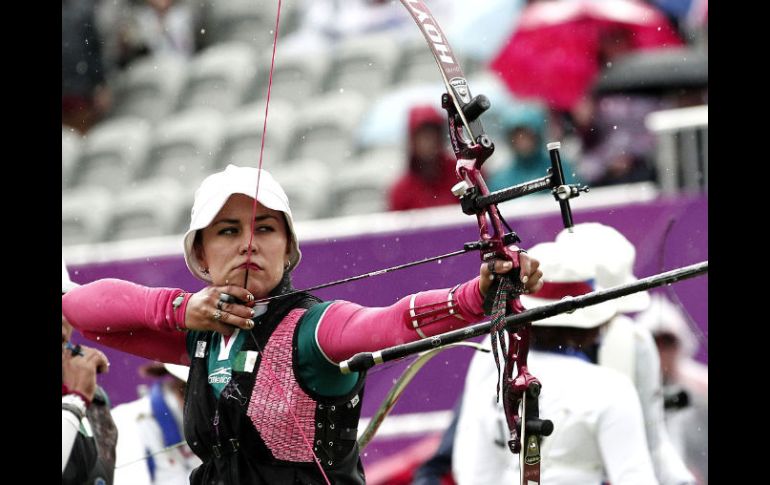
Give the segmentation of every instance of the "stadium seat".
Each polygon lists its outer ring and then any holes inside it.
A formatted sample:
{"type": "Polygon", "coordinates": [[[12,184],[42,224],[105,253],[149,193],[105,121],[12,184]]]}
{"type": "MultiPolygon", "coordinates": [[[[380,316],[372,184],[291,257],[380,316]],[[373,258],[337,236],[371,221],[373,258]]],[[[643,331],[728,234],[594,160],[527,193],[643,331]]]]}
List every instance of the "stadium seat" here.
{"type": "Polygon", "coordinates": [[[118,190],[130,183],[139,169],[145,162],[150,139],[150,125],[148,121],[136,118],[118,118],[105,121],[97,125],[84,137],[80,159],[73,173],[72,182],[72,187],[81,186],[100,186],[113,190],[118,190]]]}
{"type": "Polygon", "coordinates": [[[72,174],[78,162],[78,158],[80,153],[82,141],[81,136],[71,128],[62,127],[62,188],[66,187],[70,184],[72,174]]]}
{"type": "Polygon", "coordinates": [[[62,191],[62,246],[67,246],[79,244],[89,244],[101,242],[106,229],[112,205],[111,191],[107,188],[90,186],[71,190],[62,191]]]}
{"type": "Polygon", "coordinates": [[[147,162],[138,178],[145,179],[156,177],[167,177],[179,180],[186,185],[195,184],[210,173],[221,145],[224,129],[223,115],[212,109],[199,108],[178,114],[159,123],[155,129],[147,162]]]}
{"type": "Polygon", "coordinates": [[[115,91],[115,108],[110,115],[115,117],[126,116],[134,116],[156,122],[174,111],[185,80],[187,69],[187,63],[181,59],[169,56],[158,56],[140,59],[130,65],[127,69],[117,80],[115,91]]]}
{"type": "Polygon", "coordinates": [[[379,154],[369,154],[357,159],[335,180],[332,197],[332,205],[336,216],[382,212],[388,211],[387,195],[388,190],[395,182],[402,171],[403,160],[393,158],[392,154],[383,152],[379,154]]]}
{"type": "Polygon", "coordinates": [[[186,196],[180,183],[176,180],[160,178],[138,184],[130,190],[125,191],[118,195],[115,201],[106,232],[106,239],[111,241],[152,237],[172,234],[176,231],[182,199],[186,196]]]}
{"type": "Polygon", "coordinates": [[[401,48],[400,57],[393,78],[393,83],[398,86],[430,82],[436,79],[440,74],[436,61],[431,52],[427,47],[425,41],[422,37],[412,39],[403,44],[401,48]]]}
{"type": "Polygon", "coordinates": [[[332,65],[325,82],[325,92],[346,92],[354,91],[367,96],[374,96],[390,85],[399,55],[399,49],[396,39],[393,35],[378,34],[365,36],[356,36],[346,40],[335,46],[333,53],[332,65]]]}
{"type": "Polygon", "coordinates": [[[287,157],[296,159],[305,158],[317,159],[327,164],[331,167],[342,167],[353,154],[355,148],[353,144],[353,130],[357,125],[363,113],[365,102],[363,97],[352,92],[341,94],[331,94],[320,98],[300,109],[296,115],[287,157]]]}
{"type": "MultiPolygon", "coordinates": [[[[321,91],[323,82],[330,65],[330,56],[295,51],[283,54],[277,59],[274,68],[271,96],[271,102],[278,99],[296,104],[302,104],[321,91]]],[[[253,101],[264,99],[267,94],[267,83],[271,57],[271,52],[265,52],[258,61],[260,67],[265,74],[254,83],[247,94],[249,100],[253,101]]]]}
{"type": "MultiPolygon", "coordinates": [[[[206,45],[237,41],[247,43],[259,52],[263,51],[272,46],[277,9],[277,2],[270,0],[212,0],[205,3],[202,10],[202,23],[205,33],[206,45]]],[[[282,7],[282,18],[284,13],[282,7]]]]}
{"type": "Polygon", "coordinates": [[[290,160],[278,167],[268,169],[284,189],[289,200],[294,220],[311,220],[328,215],[331,201],[330,170],[323,162],[313,159],[304,159],[300,160],[290,160]]]}
{"type": "MultiPolygon", "coordinates": [[[[246,106],[229,116],[225,123],[224,138],[215,168],[222,169],[229,164],[258,167],[264,121],[265,102],[257,102],[246,106]]],[[[268,114],[267,135],[264,150],[263,163],[267,168],[279,164],[283,161],[293,118],[293,111],[291,106],[284,103],[280,100],[271,100],[268,114]]]]}
{"type": "Polygon", "coordinates": [[[211,108],[224,112],[228,112],[238,107],[242,103],[247,88],[251,86],[256,75],[256,63],[252,47],[247,44],[239,43],[226,43],[212,46],[203,51],[192,60],[189,66],[186,82],[181,95],[177,111],[184,111],[192,108],[203,107],[211,108]]]}

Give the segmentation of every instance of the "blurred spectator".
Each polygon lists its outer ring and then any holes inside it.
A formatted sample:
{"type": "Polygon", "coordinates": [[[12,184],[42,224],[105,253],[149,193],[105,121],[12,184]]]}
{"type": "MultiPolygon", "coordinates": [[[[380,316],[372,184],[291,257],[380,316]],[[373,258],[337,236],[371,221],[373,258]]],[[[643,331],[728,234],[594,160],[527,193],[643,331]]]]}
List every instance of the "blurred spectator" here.
{"type": "MultiPolygon", "coordinates": [[[[657,484],[646,442],[642,412],[637,393],[631,381],[618,371],[591,363],[591,354],[603,328],[616,314],[615,301],[607,302],[533,322],[528,368],[544,384],[539,399],[539,416],[553,421],[554,432],[541,441],[541,482],[553,485],[598,484],[607,479],[613,484],[657,484]]],[[[456,481],[461,485],[477,484],[481,485],[519,483],[519,457],[510,453],[508,446],[509,432],[501,401],[497,401],[494,391],[499,372],[490,356],[477,353],[472,359],[466,380],[463,401],[454,442],[453,469],[456,481]]],[[[567,241],[540,243],[528,251],[541,262],[544,284],[540,292],[519,297],[526,308],[533,308],[591,291],[596,275],[595,266],[590,258],[581,257],[580,247],[567,241]]]]}
{"type": "Polygon", "coordinates": [[[701,38],[705,34],[705,30],[707,25],[707,16],[708,0],[645,0],[655,6],[663,12],[677,29],[682,38],[686,40],[688,44],[694,44],[706,40],[701,38]]]}
{"type": "Polygon", "coordinates": [[[598,36],[599,47],[597,55],[600,68],[611,64],[631,52],[635,49],[634,38],[634,32],[624,26],[618,25],[607,25],[600,29],[598,36]]]}
{"type": "Polygon", "coordinates": [[[634,0],[569,0],[530,3],[522,12],[516,27],[509,40],[490,63],[491,69],[501,77],[512,92],[519,97],[539,100],[552,108],[565,111],[572,109],[589,90],[601,69],[617,61],[632,51],[640,49],[667,48],[682,45],[681,40],[663,14],[655,8],[634,0]]]}
{"type": "Polygon", "coordinates": [[[693,358],[699,347],[699,342],[687,322],[687,317],[678,307],[661,295],[657,294],[652,296],[652,302],[649,308],[637,316],[637,323],[647,328],[652,332],[659,351],[666,404],[666,416],[668,428],[674,445],[683,457],[686,463],[701,484],[708,484],[708,367],[693,358]]]}
{"type": "Polygon", "coordinates": [[[645,127],[645,118],[650,113],[671,106],[658,97],[618,94],[583,100],[572,112],[577,132],[582,135],[582,155],[576,168],[582,180],[593,186],[610,185],[655,180],[655,173],[653,159],[655,147],[655,136],[645,127]]]}
{"type": "Polygon", "coordinates": [[[119,56],[118,63],[121,68],[125,67],[137,58],[147,55],[154,55],[177,56],[184,58],[190,58],[196,50],[195,39],[195,28],[196,24],[193,11],[189,4],[181,0],[146,0],[128,9],[121,22],[119,36],[119,56]]]}
{"type": "MultiPolygon", "coordinates": [[[[638,292],[614,300],[618,313],[605,328],[597,354],[597,361],[599,365],[615,369],[629,377],[637,391],[644,416],[646,437],[656,476],[662,485],[689,485],[695,483],[694,477],[689,473],[681,456],[677,453],[667,432],[664,415],[664,406],[660,372],[661,364],[653,337],[647,328],[636,324],[625,314],[640,312],[650,306],[650,295],[646,292],[638,292]]],[[[638,280],[633,272],[636,259],[636,248],[622,233],[610,226],[593,222],[578,224],[559,233],[556,238],[556,242],[566,242],[579,245],[583,254],[593,258],[596,265],[596,285],[602,289],[630,283],[638,280]]]]}
{"type": "Polygon", "coordinates": [[[62,124],[69,126],[84,134],[108,111],[112,103],[111,93],[107,85],[101,50],[102,38],[96,27],[95,12],[95,0],[62,0],[62,124]]]}
{"type": "Polygon", "coordinates": [[[428,105],[412,107],[408,117],[408,171],[391,187],[389,195],[389,210],[406,210],[443,205],[456,204],[456,198],[451,192],[451,188],[457,181],[455,173],[455,159],[445,148],[446,133],[445,128],[446,121],[434,107],[428,105]]]}
{"type": "MultiPolygon", "coordinates": [[[[551,164],[546,147],[546,121],[548,114],[540,105],[532,104],[518,104],[508,109],[500,118],[501,129],[505,134],[513,156],[509,164],[490,175],[488,184],[490,192],[546,176],[551,164]]],[[[575,175],[571,165],[566,159],[562,158],[564,174],[568,182],[574,182],[575,175]]]]}
{"type": "Polygon", "coordinates": [[[685,29],[687,33],[687,38],[690,43],[707,49],[708,45],[708,0],[693,0],[691,7],[685,20],[685,29]]]}
{"type": "MultiPolygon", "coordinates": [[[[386,31],[392,32],[400,37],[418,37],[419,33],[407,10],[397,2],[385,0],[304,0],[298,9],[302,14],[298,28],[284,39],[281,47],[285,52],[297,50],[305,53],[309,49],[324,47],[346,38],[386,31]]],[[[432,13],[443,25],[447,25],[452,17],[456,4],[453,0],[436,0],[430,2],[429,7],[432,13]]]]}
{"type": "MultiPolygon", "coordinates": [[[[99,350],[71,343],[72,327],[62,315],[62,484],[78,484],[89,483],[108,485],[112,485],[115,465],[115,447],[117,439],[117,429],[110,414],[110,405],[106,393],[97,385],[96,378],[97,373],[108,371],[109,363],[105,355],[99,350]]],[[[62,260],[62,290],[63,294],[76,285],[70,280],[66,266],[62,260]]]]}
{"type": "Polygon", "coordinates": [[[148,394],[137,400],[117,406],[112,412],[120,431],[117,449],[121,463],[115,474],[115,485],[184,485],[188,483],[190,474],[202,462],[193,453],[184,440],[182,420],[185,388],[189,367],[169,364],[152,363],[143,367],[141,371],[144,376],[157,378],[148,394]]]}
{"type": "MultiPolygon", "coordinates": [[[[633,383],[640,398],[648,446],[656,476],[662,485],[678,485],[695,483],[692,475],[687,471],[679,453],[675,450],[666,430],[663,416],[664,408],[660,377],[660,365],[654,340],[648,329],[640,325],[634,325],[632,320],[623,315],[616,315],[604,329],[598,351],[594,347],[584,350],[594,363],[617,370],[627,376],[633,383]]],[[[616,229],[599,223],[585,223],[576,225],[571,231],[564,230],[557,236],[556,241],[580,246],[581,253],[591,255],[595,260],[595,280],[598,287],[605,288],[637,281],[633,271],[636,251],[633,245],[616,229]]],[[[439,450],[415,474],[413,485],[428,485],[454,483],[445,473],[451,468],[452,443],[454,436],[459,412],[456,408],[451,424],[444,434],[439,450]]],[[[619,313],[629,313],[641,311],[650,305],[650,295],[646,292],[638,292],[612,301],[619,313]]]]}

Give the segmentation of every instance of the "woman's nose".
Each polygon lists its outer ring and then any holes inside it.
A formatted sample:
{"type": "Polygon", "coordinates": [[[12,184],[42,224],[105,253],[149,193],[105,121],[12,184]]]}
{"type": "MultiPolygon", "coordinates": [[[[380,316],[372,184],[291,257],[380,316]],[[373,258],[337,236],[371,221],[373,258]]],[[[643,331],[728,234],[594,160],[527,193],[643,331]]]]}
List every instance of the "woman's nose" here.
{"type": "Polygon", "coordinates": [[[248,235],[242,240],[240,250],[241,254],[246,254],[247,252],[251,252],[252,253],[256,252],[256,248],[254,243],[248,235]],[[249,250],[250,247],[250,251],[249,250]]]}

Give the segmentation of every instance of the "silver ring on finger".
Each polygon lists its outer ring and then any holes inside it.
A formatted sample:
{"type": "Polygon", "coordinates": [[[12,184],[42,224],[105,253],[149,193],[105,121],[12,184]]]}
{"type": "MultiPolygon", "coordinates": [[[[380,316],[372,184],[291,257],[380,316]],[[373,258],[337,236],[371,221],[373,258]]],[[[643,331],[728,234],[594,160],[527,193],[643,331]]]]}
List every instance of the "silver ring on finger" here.
{"type": "Polygon", "coordinates": [[[213,320],[218,321],[220,321],[222,317],[222,311],[219,309],[217,309],[213,314],[212,316],[213,320]]]}
{"type": "Polygon", "coordinates": [[[218,310],[222,310],[225,303],[225,301],[220,298],[221,299],[217,301],[216,307],[218,310]]]}

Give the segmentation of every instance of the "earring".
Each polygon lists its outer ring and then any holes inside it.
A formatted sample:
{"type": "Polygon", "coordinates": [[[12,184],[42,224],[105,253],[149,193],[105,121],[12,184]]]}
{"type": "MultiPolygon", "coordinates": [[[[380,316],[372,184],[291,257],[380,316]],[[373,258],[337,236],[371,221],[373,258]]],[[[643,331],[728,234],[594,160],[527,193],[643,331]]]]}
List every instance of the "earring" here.
{"type": "Polygon", "coordinates": [[[290,267],[290,263],[291,262],[287,261],[284,266],[284,271],[288,271],[290,267]]]}
{"type": "Polygon", "coordinates": [[[201,268],[201,272],[205,275],[209,275],[209,272],[208,268],[201,268]]]}

